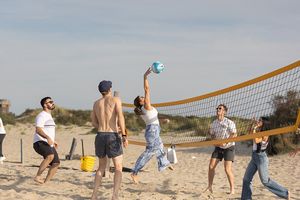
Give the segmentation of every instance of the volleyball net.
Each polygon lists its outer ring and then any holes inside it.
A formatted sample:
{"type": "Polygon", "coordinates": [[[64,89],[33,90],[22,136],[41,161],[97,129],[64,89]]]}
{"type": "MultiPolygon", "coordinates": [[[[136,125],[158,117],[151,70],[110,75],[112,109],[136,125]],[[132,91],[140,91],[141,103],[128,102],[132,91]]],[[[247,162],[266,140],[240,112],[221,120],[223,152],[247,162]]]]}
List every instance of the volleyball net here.
{"type": "MultiPolygon", "coordinates": [[[[214,145],[236,141],[240,141],[249,140],[258,137],[282,134],[297,132],[300,121],[299,105],[294,102],[300,99],[300,60],[289,65],[258,77],[230,87],[206,94],[187,99],[177,101],[152,104],[158,111],[161,122],[161,137],[165,146],[174,144],[178,147],[194,147],[214,145]],[[219,140],[211,140],[209,132],[210,125],[216,118],[216,109],[219,104],[224,104],[229,108],[226,117],[235,122],[238,136],[234,138],[219,140]],[[249,134],[249,130],[253,122],[253,118],[257,119],[262,116],[269,117],[271,124],[270,130],[253,134],[249,134]],[[288,116],[283,116],[285,112],[289,112],[288,116]]],[[[130,144],[145,145],[143,138],[133,134],[129,138],[130,144]]],[[[129,115],[135,115],[132,113],[134,106],[131,104],[123,103],[124,111],[129,113],[129,115]]],[[[136,118],[127,119],[132,122],[132,120],[139,120],[137,116],[136,118]]],[[[127,127],[131,132],[135,127],[127,127]]]]}

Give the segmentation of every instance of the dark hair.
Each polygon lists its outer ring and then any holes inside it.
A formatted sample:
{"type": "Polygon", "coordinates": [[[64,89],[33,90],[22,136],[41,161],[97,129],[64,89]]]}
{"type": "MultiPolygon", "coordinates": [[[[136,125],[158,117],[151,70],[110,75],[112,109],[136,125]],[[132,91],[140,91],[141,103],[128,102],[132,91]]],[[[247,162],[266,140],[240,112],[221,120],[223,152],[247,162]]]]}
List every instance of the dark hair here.
{"type": "MultiPolygon", "coordinates": [[[[268,117],[263,117],[265,116],[261,117],[260,118],[261,122],[262,120],[262,128],[261,126],[260,131],[265,131],[270,130],[270,121],[268,117]]],[[[256,152],[258,153],[261,152],[262,142],[258,143],[257,144],[257,148],[256,152]]]]}
{"type": "Polygon", "coordinates": [[[142,105],[140,103],[140,96],[137,96],[134,100],[134,107],[135,105],[134,111],[136,115],[143,115],[144,114],[142,110],[142,105]]]}
{"type": "Polygon", "coordinates": [[[260,130],[262,131],[266,131],[271,129],[270,124],[271,126],[270,121],[270,119],[268,117],[262,116],[264,117],[260,117],[260,121],[261,120],[263,124],[260,130]]]}
{"type": "Polygon", "coordinates": [[[53,99],[50,97],[45,97],[41,99],[40,103],[43,108],[44,108],[44,106],[45,102],[49,99],[53,99]]]}
{"type": "Polygon", "coordinates": [[[219,104],[218,107],[221,106],[222,106],[227,113],[228,109],[226,105],[224,104],[219,104]]]}

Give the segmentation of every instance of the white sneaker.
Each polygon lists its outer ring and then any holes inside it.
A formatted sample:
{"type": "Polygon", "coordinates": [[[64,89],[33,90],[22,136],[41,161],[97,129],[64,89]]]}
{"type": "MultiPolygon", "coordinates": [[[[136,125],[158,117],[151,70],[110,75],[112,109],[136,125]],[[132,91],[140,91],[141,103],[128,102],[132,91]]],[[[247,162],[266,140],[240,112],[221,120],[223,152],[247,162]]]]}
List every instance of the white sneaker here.
{"type": "Polygon", "coordinates": [[[0,161],[2,161],[2,162],[7,158],[3,156],[4,157],[0,157],[0,161]]]}

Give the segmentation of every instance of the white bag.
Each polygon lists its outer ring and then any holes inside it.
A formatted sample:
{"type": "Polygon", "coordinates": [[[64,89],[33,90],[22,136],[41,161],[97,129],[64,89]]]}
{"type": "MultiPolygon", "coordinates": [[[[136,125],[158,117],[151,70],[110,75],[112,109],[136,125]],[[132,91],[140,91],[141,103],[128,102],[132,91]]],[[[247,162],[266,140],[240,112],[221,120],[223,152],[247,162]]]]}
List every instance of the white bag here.
{"type": "Polygon", "coordinates": [[[171,162],[169,163],[176,164],[178,162],[175,149],[175,145],[170,145],[172,146],[168,148],[167,151],[167,159],[171,162]]]}

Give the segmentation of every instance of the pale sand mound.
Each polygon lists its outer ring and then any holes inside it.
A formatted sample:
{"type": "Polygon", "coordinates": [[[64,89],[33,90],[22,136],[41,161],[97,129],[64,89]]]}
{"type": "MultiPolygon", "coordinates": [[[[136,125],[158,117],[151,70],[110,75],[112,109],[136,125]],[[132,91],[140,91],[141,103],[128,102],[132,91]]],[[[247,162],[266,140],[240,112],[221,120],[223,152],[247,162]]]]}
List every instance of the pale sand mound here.
{"type": "MultiPolygon", "coordinates": [[[[89,199],[92,192],[94,178],[90,172],[82,172],[80,169],[80,161],[76,160],[68,161],[64,160],[67,153],[68,155],[73,136],[77,139],[78,143],[75,153],[81,155],[81,144],[80,139],[84,139],[85,155],[94,155],[94,135],[88,135],[86,134],[92,127],[58,127],[57,134],[57,140],[59,144],[58,152],[61,158],[61,168],[50,183],[46,185],[38,185],[32,179],[35,174],[42,159],[39,155],[35,153],[32,147],[32,141],[34,129],[33,125],[18,125],[16,126],[7,126],[7,135],[4,141],[4,153],[7,159],[0,167],[0,188],[1,200],[12,199],[56,199],[89,199]],[[23,138],[24,163],[20,165],[20,138],[23,138]]],[[[241,191],[243,174],[250,159],[251,149],[243,145],[237,144],[238,148],[234,165],[234,170],[236,190],[236,194],[231,196],[226,194],[229,190],[229,185],[221,162],[217,168],[214,183],[214,193],[200,193],[207,187],[207,174],[208,164],[213,147],[201,148],[177,149],[177,155],[179,163],[175,165],[175,171],[166,170],[160,174],[157,170],[156,158],[154,158],[149,162],[140,174],[140,184],[136,185],[132,183],[129,173],[124,172],[122,186],[120,193],[120,199],[136,200],[135,199],[163,200],[218,199],[239,199],[241,191]]],[[[293,158],[286,155],[270,157],[270,165],[269,169],[271,178],[286,187],[290,189],[293,199],[300,200],[300,164],[299,166],[300,154],[293,158]]],[[[134,164],[139,155],[143,152],[144,147],[130,145],[125,151],[124,162],[124,166],[131,168],[134,164]]],[[[278,198],[264,188],[260,182],[257,174],[254,179],[254,192],[253,199],[262,199],[269,200],[278,198]]],[[[112,177],[106,176],[103,180],[102,186],[99,189],[99,199],[110,199],[112,190],[112,177]]]]}

